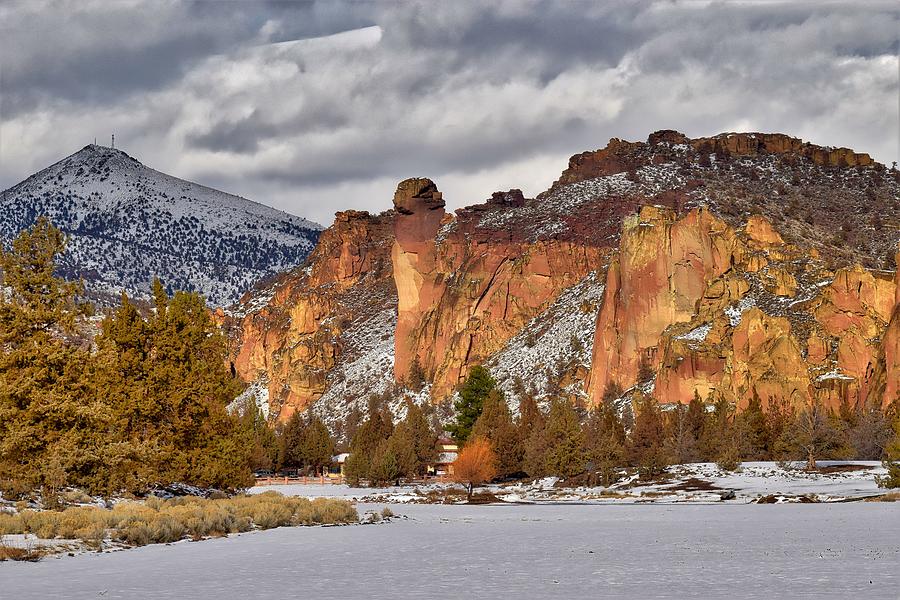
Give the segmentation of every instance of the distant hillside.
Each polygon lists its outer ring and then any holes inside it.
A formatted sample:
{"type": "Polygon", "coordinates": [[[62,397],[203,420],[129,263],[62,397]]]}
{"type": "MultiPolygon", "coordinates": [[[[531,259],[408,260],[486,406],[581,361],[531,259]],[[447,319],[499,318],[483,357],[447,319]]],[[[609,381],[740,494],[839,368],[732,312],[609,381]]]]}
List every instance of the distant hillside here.
{"type": "Polygon", "coordinates": [[[0,242],[7,246],[21,230],[30,226],[38,216],[45,215],[70,237],[68,249],[60,264],[61,275],[71,279],[84,278],[88,294],[101,302],[124,289],[135,298],[148,298],[150,280],[157,275],[169,289],[195,290],[206,296],[211,305],[223,306],[234,302],[260,279],[301,264],[314,246],[322,228],[318,224],[233,195],[154,171],[120,150],[90,144],[78,152],[37,173],[2,193],[0,217],[0,242]]]}

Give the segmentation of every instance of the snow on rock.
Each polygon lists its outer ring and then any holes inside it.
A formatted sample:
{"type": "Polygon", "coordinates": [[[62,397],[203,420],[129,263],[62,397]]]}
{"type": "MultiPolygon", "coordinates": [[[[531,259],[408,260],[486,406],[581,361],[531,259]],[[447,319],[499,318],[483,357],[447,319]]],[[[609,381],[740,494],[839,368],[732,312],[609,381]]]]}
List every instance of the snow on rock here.
{"type": "Polygon", "coordinates": [[[249,402],[253,402],[261,412],[264,418],[268,420],[270,415],[269,398],[269,384],[268,379],[263,378],[252,383],[236,398],[228,405],[227,410],[232,413],[243,411],[249,402]]]}
{"type": "Polygon", "coordinates": [[[750,308],[756,305],[755,299],[751,296],[747,295],[735,304],[724,309],[724,313],[729,319],[730,324],[733,328],[740,324],[744,312],[750,308]]]}
{"type": "MultiPolygon", "coordinates": [[[[329,427],[344,418],[356,404],[364,412],[366,399],[372,394],[382,394],[393,385],[394,344],[393,335],[397,318],[395,308],[386,308],[375,314],[361,316],[342,333],[341,340],[347,349],[338,365],[328,373],[326,391],[313,405],[313,410],[329,427]]],[[[402,402],[398,399],[391,408],[395,415],[400,411],[402,402]]]]}
{"type": "MultiPolygon", "coordinates": [[[[578,283],[562,293],[548,309],[534,318],[495,355],[486,364],[509,400],[513,400],[514,381],[518,378],[534,387],[539,398],[549,393],[551,379],[559,375],[560,371],[576,366],[590,366],[595,324],[604,287],[601,276],[593,271],[578,283]]],[[[576,386],[570,391],[581,393],[581,386],[576,386]]],[[[516,401],[510,408],[517,411],[518,405],[516,401]]]]}
{"type": "Polygon", "coordinates": [[[701,342],[705,341],[706,337],[712,328],[712,324],[708,323],[697,327],[686,333],[675,337],[675,339],[688,341],[701,342]]]}

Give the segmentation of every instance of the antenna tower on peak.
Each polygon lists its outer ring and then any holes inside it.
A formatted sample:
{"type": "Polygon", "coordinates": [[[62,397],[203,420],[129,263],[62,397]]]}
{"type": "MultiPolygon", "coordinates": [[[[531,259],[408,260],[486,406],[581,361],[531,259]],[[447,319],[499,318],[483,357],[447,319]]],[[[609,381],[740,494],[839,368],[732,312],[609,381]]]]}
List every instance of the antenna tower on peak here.
{"type": "Polygon", "coordinates": [[[111,148],[114,149],[115,149],[115,137],[114,132],[111,136],[111,148]]]}

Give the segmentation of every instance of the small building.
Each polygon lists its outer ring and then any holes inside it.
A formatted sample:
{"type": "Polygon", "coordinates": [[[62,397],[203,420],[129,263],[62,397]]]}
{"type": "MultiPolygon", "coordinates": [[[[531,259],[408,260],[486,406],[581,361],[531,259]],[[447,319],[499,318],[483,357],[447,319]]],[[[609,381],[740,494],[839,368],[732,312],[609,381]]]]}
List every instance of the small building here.
{"type": "Polygon", "coordinates": [[[327,472],[327,477],[334,479],[342,479],[345,475],[345,464],[350,453],[344,452],[331,457],[331,464],[327,472]]]}
{"type": "Polygon", "coordinates": [[[459,450],[458,444],[448,436],[440,436],[437,443],[438,457],[434,464],[428,467],[428,474],[438,476],[453,475],[453,464],[458,456],[459,450]]]}

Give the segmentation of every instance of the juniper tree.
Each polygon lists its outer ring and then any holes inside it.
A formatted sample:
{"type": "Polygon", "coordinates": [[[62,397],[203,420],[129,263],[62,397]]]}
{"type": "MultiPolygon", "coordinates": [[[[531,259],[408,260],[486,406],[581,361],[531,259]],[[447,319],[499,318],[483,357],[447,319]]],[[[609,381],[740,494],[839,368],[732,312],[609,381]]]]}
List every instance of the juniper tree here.
{"type": "Polygon", "coordinates": [[[584,472],[585,460],[583,449],[583,440],[582,431],[576,411],[570,402],[564,398],[555,398],[551,403],[543,433],[544,439],[543,445],[546,449],[544,460],[544,466],[545,472],[562,477],[571,477],[584,472]]]}
{"type": "Polygon", "coordinates": [[[612,400],[604,394],[604,399],[590,411],[583,428],[583,438],[585,457],[586,461],[596,470],[600,472],[602,486],[608,486],[614,483],[617,471],[624,461],[625,450],[624,446],[625,436],[625,431],[612,400]]]}
{"type": "Polygon", "coordinates": [[[455,441],[460,444],[464,443],[468,438],[475,423],[483,410],[483,402],[488,395],[496,386],[496,382],[487,370],[479,365],[475,365],[470,371],[466,380],[459,391],[460,398],[454,405],[456,412],[456,418],[455,423],[451,424],[448,429],[455,441]]]}
{"type": "Polygon", "coordinates": [[[500,476],[508,476],[522,471],[523,448],[516,425],[513,420],[506,401],[502,393],[495,389],[490,392],[484,401],[483,410],[472,430],[472,435],[484,437],[490,441],[497,457],[496,466],[497,471],[500,476]]]}
{"type": "Polygon", "coordinates": [[[663,473],[668,464],[668,458],[663,447],[664,439],[664,424],[659,408],[655,400],[649,396],[643,396],[639,399],[633,428],[629,436],[626,448],[627,455],[631,463],[637,467],[641,479],[650,479],[663,473]]]}
{"type": "Polygon", "coordinates": [[[50,493],[66,484],[82,484],[79,474],[97,470],[106,414],[97,404],[91,391],[90,356],[85,349],[66,340],[75,334],[74,324],[79,308],[74,299],[80,285],[66,282],[54,275],[55,259],[65,248],[65,236],[46,219],[41,216],[32,228],[21,233],[8,252],[0,249],[0,262],[5,290],[0,291],[0,485],[9,492],[20,493],[41,485],[50,493]]]}

